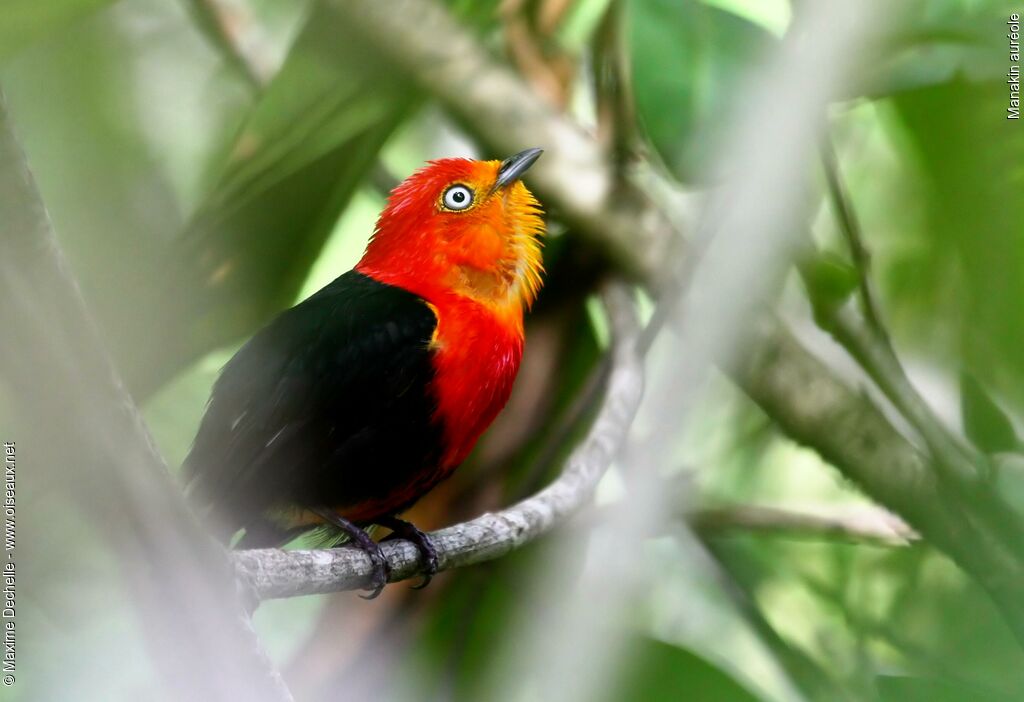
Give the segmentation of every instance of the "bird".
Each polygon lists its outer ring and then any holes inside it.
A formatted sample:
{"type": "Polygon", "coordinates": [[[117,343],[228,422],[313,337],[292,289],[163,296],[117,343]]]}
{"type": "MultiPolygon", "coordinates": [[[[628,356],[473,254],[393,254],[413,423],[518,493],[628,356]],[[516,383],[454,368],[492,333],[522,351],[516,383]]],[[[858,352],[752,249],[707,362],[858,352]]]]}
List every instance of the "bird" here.
{"type": "Polygon", "coordinates": [[[240,347],[218,375],[183,468],[189,500],[217,538],[237,549],[276,547],[309,532],[331,547],[346,542],[366,552],[374,566],[366,598],[379,596],[390,575],[386,558],[369,531],[380,525],[415,544],[423,563],[424,587],[439,565],[431,538],[399,516],[458,467],[508,401],[524,349],[524,316],[543,284],[542,241],[545,230],[542,207],[520,178],[543,153],[534,147],[501,161],[452,158],[431,161],[392,190],[359,263],[311,296],[278,315],[240,347]]]}

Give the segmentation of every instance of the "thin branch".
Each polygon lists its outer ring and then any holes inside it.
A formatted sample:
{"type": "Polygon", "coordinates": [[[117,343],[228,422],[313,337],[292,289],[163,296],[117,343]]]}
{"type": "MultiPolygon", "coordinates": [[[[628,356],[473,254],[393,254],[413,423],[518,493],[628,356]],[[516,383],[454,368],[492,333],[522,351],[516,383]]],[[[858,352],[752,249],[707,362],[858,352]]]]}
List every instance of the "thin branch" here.
{"type": "Polygon", "coordinates": [[[870,254],[864,243],[859,222],[842,179],[837,156],[829,135],[827,133],[822,142],[821,152],[824,172],[829,195],[840,227],[847,241],[853,262],[858,275],[859,291],[866,320],[878,335],[888,343],[888,335],[882,320],[878,300],[871,277],[870,254]]]}
{"type": "Polygon", "coordinates": [[[263,41],[259,27],[248,15],[247,11],[239,3],[228,0],[190,0],[189,4],[200,28],[206,33],[212,43],[222,54],[230,65],[234,66],[254,90],[263,90],[275,71],[270,62],[259,48],[263,41]]]}
{"type": "MultiPolygon", "coordinates": [[[[434,532],[430,536],[438,552],[440,570],[480,563],[502,556],[538,538],[566,521],[590,502],[597,484],[619,451],[639,405],[643,386],[641,363],[636,348],[639,326],[628,291],[621,287],[609,289],[604,298],[613,329],[612,366],[605,395],[590,433],[571,454],[560,477],[537,494],[505,510],[434,532]]],[[[287,551],[272,549],[241,551],[234,556],[239,578],[260,600],[364,588],[371,573],[371,563],[364,553],[354,548],[345,547],[334,549],[287,551]]],[[[391,582],[400,581],[422,574],[416,548],[409,542],[400,540],[383,543],[383,550],[392,569],[391,582]]]]}
{"type": "MultiPolygon", "coordinates": [[[[139,413],[113,366],[56,237],[28,165],[15,136],[3,95],[0,91],[0,237],[6,248],[0,263],[0,323],[11,343],[0,344],[0,370],[13,398],[22,427],[18,443],[31,452],[33,469],[27,475],[47,498],[72,504],[98,527],[121,565],[155,661],[175,697],[211,700],[288,700],[292,697],[262,651],[238,600],[225,553],[200,531],[156,450],[139,413]]],[[[39,553],[38,558],[60,558],[59,554],[39,553]]]]}
{"type": "Polygon", "coordinates": [[[641,154],[643,142],[638,130],[633,90],[627,33],[625,5],[621,0],[611,0],[598,29],[593,51],[593,69],[597,106],[599,135],[606,146],[610,147],[616,177],[623,178],[630,161],[641,154]]]}
{"type": "Polygon", "coordinates": [[[687,517],[692,527],[705,537],[739,531],[745,533],[762,533],[804,539],[837,540],[891,546],[906,546],[920,538],[916,531],[891,512],[876,507],[862,506],[848,509],[831,504],[817,512],[802,511],[756,505],[736,505],[698,510],[687,517]]]}

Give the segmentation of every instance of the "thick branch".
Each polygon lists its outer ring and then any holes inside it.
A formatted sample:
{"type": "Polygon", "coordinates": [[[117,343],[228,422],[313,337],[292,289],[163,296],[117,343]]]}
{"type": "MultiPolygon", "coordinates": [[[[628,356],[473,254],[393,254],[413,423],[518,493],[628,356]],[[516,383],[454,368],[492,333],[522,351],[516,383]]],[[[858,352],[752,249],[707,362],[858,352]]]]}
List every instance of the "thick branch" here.
{"type": "MultiPolygon", "coordinates": [[[[620,449],[639,404],[643,383],[640,359],[636,349],[639,327],[628,292],[622,288],[614,288],[604,295],[613,330],[612,366],[605,395],[589,434],[571,454],[560,477],[539,493],[501,512],[490,514],[429,534],[438,552],[440,570],[479,563],[499,557],[536,539],[570,518],[590,501],[598,482],[620,449]]],[[[272,549],[241,551],[235,557],[239,578],[260,599],[276,598],[364,588],[372,571],[368,556],[356,549],[347,547],[327,550],[287,551],[272,549]]],[[[415,547],[407,541],[389,541],[382,545],[392,569],[391,581],[397,581],[413,577],[422,572],[415,547]]]]}

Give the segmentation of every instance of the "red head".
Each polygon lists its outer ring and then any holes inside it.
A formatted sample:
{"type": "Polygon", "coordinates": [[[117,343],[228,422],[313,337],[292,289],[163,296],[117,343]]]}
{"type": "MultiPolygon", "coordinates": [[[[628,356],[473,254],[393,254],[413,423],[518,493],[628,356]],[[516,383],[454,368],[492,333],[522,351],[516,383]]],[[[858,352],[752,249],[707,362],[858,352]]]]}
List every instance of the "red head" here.
{"type": "Polygon", "coordinates": [[[522,306],[531,304],[540,286],[541,263],[539,238],[545,231],[539,204],[518,178],[539,157],[541,150],[532,148],[502,162],[449,159],[434,161],[404,181],[391,194],[388,205],[379,218],[374,235],[356,269],[383,282],[401,286],[434,303],[451,294],[481,302],[500,316],[521,318],[522,306]]]}

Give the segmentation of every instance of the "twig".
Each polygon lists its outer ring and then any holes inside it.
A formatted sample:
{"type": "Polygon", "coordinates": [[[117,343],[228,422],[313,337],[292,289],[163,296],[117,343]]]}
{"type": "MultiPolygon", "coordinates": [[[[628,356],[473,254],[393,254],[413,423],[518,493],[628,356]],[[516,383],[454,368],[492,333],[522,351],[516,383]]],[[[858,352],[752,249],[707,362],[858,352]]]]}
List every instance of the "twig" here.
{"type": "Polygon", "coordinates": [[[870,506],[844,508],[831,505],[817,513],[755,505],[737,505],[699,510],[687,516],[692,527],[705,536],[740,531],[745,533],[756,532],[805,539],[834,539],[891,546],[905,546],[919,539],[919,535],[901,519],[889,511],[870,506]]]}
{"type": "Polygon", "coordinates": [[[858,278],[858,286],[863,318],[848,310],[835,309],[829,322],[829,330],[860,364],[921,435],[935,455],[942,470],[958,484],[969,487],[978,477],[978,470],[967,449],[953,438],[910,382],[896,354],[885,326],[882,321],[877,298],[871,278],[870,255],[865,245],[857,217],[841,178],[837,159],[831,141],[827,137],[822,143],[821,154],[828,190],[840,227],[847,241],[858,278]]]}
{"type": "Polygon", "coordinates": [[[632,83],[630,61],[626,33],[625,7],[621,0],[611,0],[598,29],[593,52],[593,67],[595,90],[597,97],[598,125],[600,135],[605,144],[610,147],[614,171],[617,178],[624,178],[629,161],[640,154],[642,142],[637,126],[632,83]]]}
{"type": "Polygon", "coordinates": [[[274,70],[264,55],[258,48],[262,40],[259,34],[259,27],[246,15],[243,7],[227,0],[190,0],[190,5],[200,27],[208,36],[212,43],[239,72],[255,90],[262,90],[269,82],[274,70]]]}
{"type": "MultiPolygon", "coordinates": [[[[499,557],[536,539],[567,520],[589,502],[598,482],[621,447],[640,401],[643,383],[640,360],[635,347],[640,329],[627,290],[617,287],[608,291],[604,298],[613,328],[612,367],[605,396],[590,433],[571,454],[560,477],[544,490],[508,509],[434,532],[430,536],[438,552],[440,570],[475,564],[499,557]]],[[[235,559],[238,576],[261,599],[267,599],[363,588],[371,573],[371,564],[364,552],[344,546],[336,549],[293,551],[270,549],[237,552],[235,559]]],[[[411,543],[399,540],[383,543],[384,553],[392,569],[391,582],[414,577],[422,572],[417,550],[411,543]]]]}
{"type": "Polygon", "coordinates": [[[174,697],[210,700],[291,700],[290,694],[264,654],[239,603],[226,556],[197,526],[153,445],[139,413],[114,368],[62,252],[9,119],[4,98],[0,92],[0,238],[6,245],[0,264],[0,324],[13,343],[0,344],[0,369],[14,396],[25,433],[22,439],[33,452],[31,479],[46,483],[47,497],[60,496],[75,506],[101,529],[123,569],[129,592],[133,595],[154,659],[174,697]]]}
{"type": "Polygon", "coordinates": [[[824,172],[829,194],[839,225],[847,240],[853,262],[858,275],[859,290],[864,315],[872,329],[888,344],[888,334],[881,319],[880,308],[871,278],[870,261],[870,254],[864,243],[859,222],[844,185],[834,147],[827,133],[822,141],[821,152],[824,172]]]}

